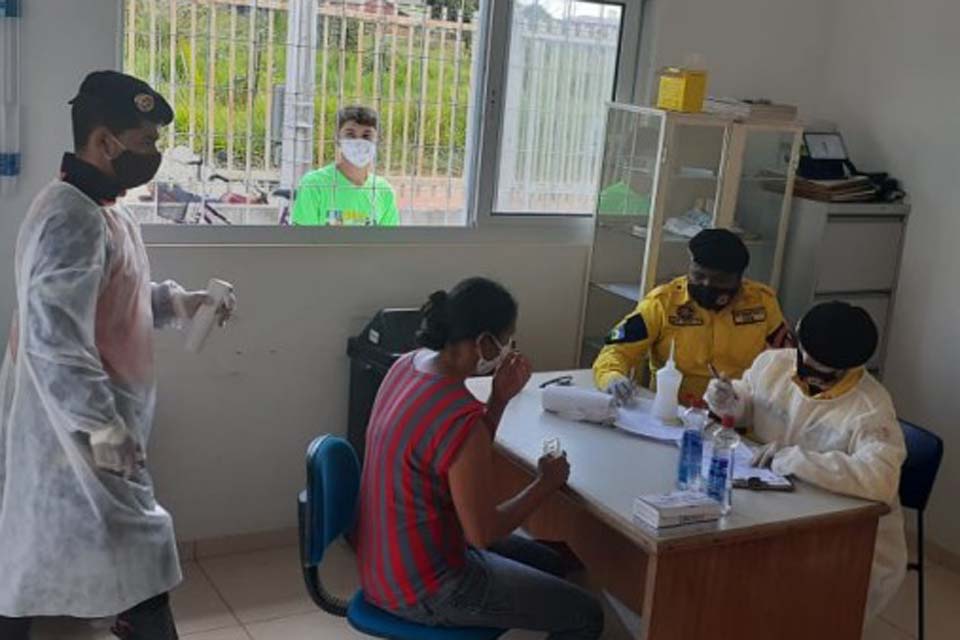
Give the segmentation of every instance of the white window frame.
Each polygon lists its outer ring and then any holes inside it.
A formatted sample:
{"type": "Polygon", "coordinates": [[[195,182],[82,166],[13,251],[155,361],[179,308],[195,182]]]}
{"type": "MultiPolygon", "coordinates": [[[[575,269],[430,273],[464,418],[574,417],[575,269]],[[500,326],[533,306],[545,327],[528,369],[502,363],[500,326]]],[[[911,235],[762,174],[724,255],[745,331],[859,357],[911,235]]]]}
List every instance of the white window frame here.
{"type": "MultiPolygon", "coordinates": [[[[488,27],[492,36],[487,39],[491,54],[487,62],[484,91],[486,97],[482,125],[484,133],[476,146],[478,178],[468,186],[478,190],[472,203],[478,225],[524,224],[536,220],[556,224],[564,220],[591,219],[593,214],[558,213],[554,212],[495,212],[495,204],[499,178],[502,144],[502,131],[510,40],[514,4],[513,0],[492,0],[487,4],[492,7],[492,19],[488,27]]],[[[580,0],[603,5],[618,5],[622,7],[620,38],[614,90],[609,99],[618,102],[633,103],[637,100],[643,0],[580,0]]],[[[598,114],[598,118],[606,118],[605,114],[598,114]]]]}
{"type": "MultiPolygon", "coordinates": [[[[593,226],[591,214],[527,213],[494,214],[493,210],[499,170],[501,141],[500,136],[513,0],[485,0],[478,15],[488,36],[479,42],[474,62],[475,94],[483,97],[471,104],[471,128],[467,144],[470,154],[465,174],[467,219],[466,226],[316,227],[172,225],[150,224],[142,226],[144,241],[151,246],[180,245],[215,246],[324,246],[403,244],[410,245],[446,243],[494,244],[535,240],[537,244],[589,244],[593,226]]],[[[620,4],[623,8],[621,35],[614,100],[631,104],[637,100],[642,90],[639,86],[643,0],[594,0],[601,4],[620,4]]],[[[117,38],[117,68],[122,68],[125,21],[124,0],[116,0],[122,29],[117,38]]]]}

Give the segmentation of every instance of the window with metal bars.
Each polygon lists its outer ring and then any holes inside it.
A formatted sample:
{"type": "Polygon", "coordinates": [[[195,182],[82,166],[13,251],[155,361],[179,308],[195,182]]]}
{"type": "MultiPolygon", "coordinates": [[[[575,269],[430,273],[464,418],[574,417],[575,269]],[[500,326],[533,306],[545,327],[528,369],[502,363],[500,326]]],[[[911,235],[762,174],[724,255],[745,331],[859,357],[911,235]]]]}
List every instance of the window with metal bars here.
{"type": "Polygon", "coordinates": [[[595,194],[605,102],[614,98],[625,26],[624,4],[575,0],[283,0],[124,0],[123,66],[126,71],[147,80],[175,106],[176,118],[163,134],[164,161],[156,181],[127,195],[127,203],[146,224],[271,225],[462,226],[477,218],[478,208],[501,214],[585,214],[591,211],[595,194]],[[360,121],[344,121],[344,114],[361,114],[360,121]]]}

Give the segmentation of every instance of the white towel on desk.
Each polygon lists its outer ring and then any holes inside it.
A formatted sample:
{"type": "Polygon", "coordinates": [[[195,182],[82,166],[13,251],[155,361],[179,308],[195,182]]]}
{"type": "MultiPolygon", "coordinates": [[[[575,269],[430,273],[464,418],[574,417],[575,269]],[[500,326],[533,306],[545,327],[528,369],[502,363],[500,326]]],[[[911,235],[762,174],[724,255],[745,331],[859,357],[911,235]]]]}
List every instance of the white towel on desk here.
{"type": "Polygon", "coordinates": [[[612,423],[617,415],[617,409],[614,397],[603,392],[574,387],[550,386],[543,390],[542,397],[542,405],[545,410],[573,420],[601,423],[612,423]]]}

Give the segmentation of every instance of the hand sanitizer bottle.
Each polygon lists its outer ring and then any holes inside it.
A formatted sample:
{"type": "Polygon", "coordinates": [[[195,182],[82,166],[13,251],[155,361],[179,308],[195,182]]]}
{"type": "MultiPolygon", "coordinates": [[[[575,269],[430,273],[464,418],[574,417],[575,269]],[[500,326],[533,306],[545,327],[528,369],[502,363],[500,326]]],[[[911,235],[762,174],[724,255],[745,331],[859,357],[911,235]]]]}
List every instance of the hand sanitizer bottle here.
{"type": "Polygon", "coordinates": [[[674,358],[675,352],[675,341],[672,341],[669,358],[665,365],[656,373],[657,389],[652,408],[652,416],[666,423],[679,423],[678,410],[679,406],[678,397],[682,379],[682,375],[676,367],[674,358]]]}

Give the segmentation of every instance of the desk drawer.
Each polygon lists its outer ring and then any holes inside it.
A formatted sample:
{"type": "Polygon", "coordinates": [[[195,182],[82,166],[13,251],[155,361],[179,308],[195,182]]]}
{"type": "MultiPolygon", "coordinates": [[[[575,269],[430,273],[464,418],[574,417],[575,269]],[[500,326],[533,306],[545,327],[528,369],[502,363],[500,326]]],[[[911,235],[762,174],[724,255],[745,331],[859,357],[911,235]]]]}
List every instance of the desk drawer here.
{"type": "Polygon", "coordinates": [[[862,217],[831,216],[828,220],[819,252],[820,266],[816,288],[818,292],[888,291],[894,288],[904,227],[902,220],[879,217],[862,217]]]}

